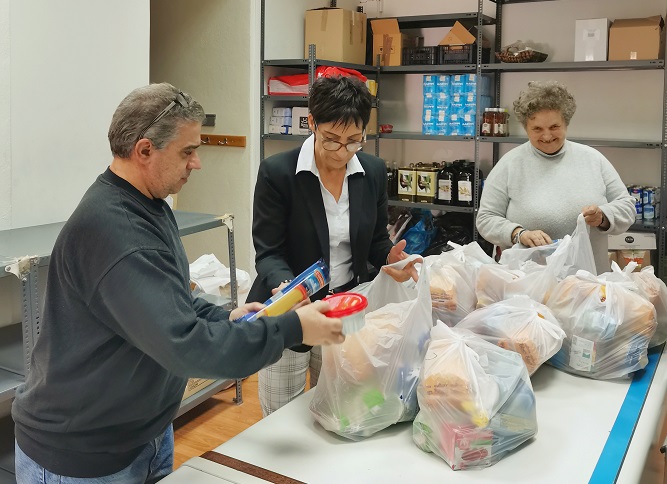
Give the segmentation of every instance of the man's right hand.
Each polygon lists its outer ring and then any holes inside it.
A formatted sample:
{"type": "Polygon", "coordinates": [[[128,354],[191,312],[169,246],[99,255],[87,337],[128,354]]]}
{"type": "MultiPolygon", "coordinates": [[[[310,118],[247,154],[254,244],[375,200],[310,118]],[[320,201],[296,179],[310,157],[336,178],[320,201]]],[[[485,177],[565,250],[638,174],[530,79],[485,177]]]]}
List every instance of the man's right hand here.
{"type": "Polygon", "coordinates": [[[302,343],[310,346],[336,344],[340,344],[346,339],[342,332],[342,321],[338,318],[329,318],[321,314],[328,311],[332,308],[327,302],[319,301],[315,302],[299,308],[295,311],[299,317],[301,323],[303,336],[302,343]]]}

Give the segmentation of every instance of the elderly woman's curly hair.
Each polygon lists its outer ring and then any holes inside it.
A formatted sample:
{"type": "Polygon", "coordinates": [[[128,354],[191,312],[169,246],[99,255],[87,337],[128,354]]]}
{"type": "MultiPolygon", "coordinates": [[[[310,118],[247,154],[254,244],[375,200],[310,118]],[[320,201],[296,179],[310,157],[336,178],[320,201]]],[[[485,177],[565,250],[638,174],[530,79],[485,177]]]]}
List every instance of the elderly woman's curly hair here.
{"type": "Polygon", "coordinates": [[[540,111],[550,110],[559,111],[562,115],[566,126],[569,125],[570,121],[576,110],[576,103],[574,98],[563,84],[556,81],[532,81],[528,83],[528,88],[520,93],[519,97],[513,104],[515,113],[519,121],[525,127],[528,120],[540,111]]]}

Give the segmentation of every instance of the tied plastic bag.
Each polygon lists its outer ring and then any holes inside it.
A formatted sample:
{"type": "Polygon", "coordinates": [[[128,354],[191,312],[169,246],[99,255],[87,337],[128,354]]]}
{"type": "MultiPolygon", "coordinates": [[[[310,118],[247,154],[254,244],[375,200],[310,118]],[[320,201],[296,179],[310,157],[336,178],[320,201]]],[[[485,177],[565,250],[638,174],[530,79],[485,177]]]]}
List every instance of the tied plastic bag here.
{"type": "Polygon", "coordinates": [[[530,375],[534,373],[540,366],[560,350],[564,339],[565,335],[553,313],[545,306],[533,300],[527,296],[516,296],[507,300],[495,303],[473,312],[465,318],[457,325],[457,329],[467,329],[489,342],[508,350],[515,351],[521,355],[530,375]]]}
{"type": "MultiPolygon", "coordinates": [[[[204,254],[189,265],[191,283],[195,286],[195,293],[208,300],[217,304],[221,304],[231,300],[231,270],[223,264],[212,254],[204,254]],[[213,297],[206,297],[208,295],[213,297]]],[[[237,288],[239,300],[244,300],[251,288],[250,274],[240,269],[236,269],[237,288]]]]}
{"type": "Polygon", "coordinates": [[[476,308],[477,300],[475,293],[473,277],[471,273],[462,262],[450,253],[445,252],[439,255],[426,257],[423,263],[429,267],[430,287],[434,321],[440,320],[449,326],[454,326],[476,308]]]}
{"type": "Polygon", "coordinates": [[[557,285],[557,281],[552,271],[531,261],[526,261],[521,266],[522,270],[514,270],[502,265],[486,265],[480,268],[475,288],[478,301],[476,307],[481,308],[497,302],[505,300],[518,295],[526,295],[537,302],[545,303],[553,289],[557,285]]]}
{"type": "Polygon", "coordinates": [[[460,261],[469,273],[472,279],[473,285],[476,284],[479,270],[482,266],[490,264],[493,265],[497,265],[496,261],[485,252],[477,242],[472,242],[463,246],[449,241],[448,244],[453,249],[447,253],[460,261]]]}
{"type": "Polygon", "coordinates": [[[551,365],[571,373],[597,379],[609,379],[625,377],[631,373],[645,367],[648,362],[647,353],[648,344],[656,330],[656,313],[652,304],[636,292],[636,284],[627,281],[621,282],[617,274],[609,273],[598,276],[579,270],[576,275],[568,277],[559,283],[550,296],[547,305],[553,312],[566,334],[561,350],[548,361],[551,365]]]}
{"type": "MultiPolygon", "coordinates": [[[[395,295],[402,292],[391,286],[403,286],[382,271],[370,285],[353,290],[367,296],[369,307],[365,316],[365,325],[360,331],[347,336],[343,344],[322,347],[322,368],[310,407],[310,411],[318,422],[327,430],[352,440],[360,440],[400,421],[408,421],[413,419],[417,411],[416,387],[430,330],[432,326],[428,271],[427,267],[422,267],[419,280],[411,298],[410,290],[402,291],[403,297],[388,305],[384,289],[388,288],[388,293],[395,295]]],[[[408,259],[392,265],[400,268],[412,259],[408,259]]]]}
{"type": "Polygon", "coordinates": [[[653,266],[648,266],[644,268],[639,272],[634,272],[637,266],[637,262],[631,262],[623,269],[613,260],[611,264],[612,274],[618,275],[620,280],[631,282],[636,285],[636,291],[653,305],[656,311],[657,326],[656,331],[649,343],[649,348],[659,345],[667,341],[667,287],[663,281],[655,276],[653,266]]]}
{"type": "Polygon", "coordinates": [[[537,431],[535,399],[527,370],[519,354],[503,349],[484,340],[468,330],[448,327],[439,321],[431,332],[432,338],[427,350],[418,388],[419,412],[413,423],[413,441],[422,450],[435,453],[447,462],[452,469],[482,468],[495,464],[508,452],[514,449],[535,435],[537,431]]]}

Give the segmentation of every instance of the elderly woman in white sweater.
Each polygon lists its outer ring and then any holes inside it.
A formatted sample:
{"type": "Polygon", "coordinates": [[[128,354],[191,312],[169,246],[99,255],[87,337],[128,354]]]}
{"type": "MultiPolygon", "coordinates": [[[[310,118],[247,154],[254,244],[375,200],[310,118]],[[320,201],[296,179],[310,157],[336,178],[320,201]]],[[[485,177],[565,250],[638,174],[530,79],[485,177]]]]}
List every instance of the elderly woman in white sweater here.
{"type": "Polygon", "coordinates": [[[530,247],[545,245],[574,231],[578,214],[582,213],[591,230],[591,240],[598,274],[609,270],[607,235],[624,233],[635,221],[634,199],[628,192],[615,169],[601,153],[591,147],[566,140],[567,127],[576,109],[575,99],[563,85],[553,81],[531,82],[514,103],[515,114],[526,130],[529,141],[509,151],[495,166],[485,182],[476,223],[480,236],[504,249],[518,243],[530,247]]]}

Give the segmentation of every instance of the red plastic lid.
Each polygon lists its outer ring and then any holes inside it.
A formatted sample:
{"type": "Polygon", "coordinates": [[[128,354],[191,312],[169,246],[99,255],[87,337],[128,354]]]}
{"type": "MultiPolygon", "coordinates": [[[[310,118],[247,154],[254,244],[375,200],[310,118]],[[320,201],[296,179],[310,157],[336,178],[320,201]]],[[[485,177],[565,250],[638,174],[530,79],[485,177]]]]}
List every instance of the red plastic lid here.
{"type": "Polygon", "coordinates": [[[357,293],[347,292],[340,293],[327,296],[322,300],[329,303],[332,309],[324,314],[326,317],[341,318],[355,314],[363,310],[369,305],[366,297],[357,293]]]}

